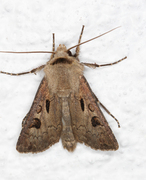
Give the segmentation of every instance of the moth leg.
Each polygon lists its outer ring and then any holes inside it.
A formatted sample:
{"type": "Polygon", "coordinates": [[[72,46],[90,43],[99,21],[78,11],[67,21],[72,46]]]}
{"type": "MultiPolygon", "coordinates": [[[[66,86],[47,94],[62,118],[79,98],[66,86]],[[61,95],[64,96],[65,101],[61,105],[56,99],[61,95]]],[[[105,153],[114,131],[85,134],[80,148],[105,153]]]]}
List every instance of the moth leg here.
{"type": "MultiPolygon", "coordinates": [[[[53,32],[53,42],[52,51],[55,52],[55,34],[53,32]]],[[[52,53],[51,58],[52,59],[54,57],[54,53],[52,53]]]]}
{"type": "Polygon", "coordinates": [[[16,76],[27,74],[32,73],[36,74],[36,71],[39,71],[45,67],[45,65],[42,65],[38,67],[31,70],[31,71],[19,73],[12,73],[1,71],[0,72],[1,73],[9,75],[16,76]]]}
{"type": "Polygon", "coordinates": [[[108,66],[116,64],[126,59],[127,57],[126,55],[125,57],[119,60],[112,63],[104,64],[99,65],[95,63],[94,64],[90,63],[81,63],[84,64],[86,66],[93,68],[105,66],[108,66]]]}
{"type": "Polygon", "coordinates": [[[114,118],[117,123],[119,128],[120,128],[120,124],[118,120],[114,117],[104,105],[96,98],[98,104],[99,103],[101,106],[110,116],[114,118]]]}
{"type": "MultiPolygon", "coordinates": [[[[83,32],[84,28],[84,26],[83,24],[80,36],[78,42],[78,44],[80,44],[83,32]]],[[[80,46],[77,46],[76,50],[75,57],[78,57],[80,49],[80,46]]]]}

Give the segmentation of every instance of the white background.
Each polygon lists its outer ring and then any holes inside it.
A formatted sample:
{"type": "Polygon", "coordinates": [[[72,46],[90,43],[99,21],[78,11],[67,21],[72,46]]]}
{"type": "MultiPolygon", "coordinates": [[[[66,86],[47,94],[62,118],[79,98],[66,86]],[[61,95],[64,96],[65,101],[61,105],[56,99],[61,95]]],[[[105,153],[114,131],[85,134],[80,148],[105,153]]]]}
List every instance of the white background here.
{"type": "MultiPolygon", "coordinates": [[[[41,50],[52,50],[52,33],[55,33],[56,43],[56,47],[60,44],[65,44],[68,48],[78,43],[77,42],[83,24],[85,27],[82,42],[98,35],[118,26],[122,27],[100,38],[81,46],[80,59],[81,62],[91,62],[100,64],[113,62],[127,56],[126,60],[116,65],[112,66],[94,69],[86,68],[84,74],[88,81],[93,91],[99,99],[120,122],[121,128],[119,129],[116,122],[103,110],[105,116],[119,143],[119,150],[114,152],[96,151],[82,144],[78,144],[76,149],[72,154],[63,149],[61,142],[54,145],[49,149],[41,153],[35,154],[21,154],[16,151],[15,146],[21,130],[21,122],[29,110],[40,82],[44,75],[42,70],[37,75],[31,74],[20,76],[11,76],[0,74],[0,180],[7,180],[25,179],[30,180],[56,180],[60,179],[75,180],[104,180],[108,179],[115,180],[141,180],[145,179],[146,173],[146,91],[146,61],[145,57],[146,39],[146,0],[125,0],[121,1],[115,0],[106,1],[102,0],[41,0],[15,0],[11,1],[5,0],[0,0],[0,50],[24,51],[41,50]]],[[[0,70],[17,73],[27,71],[46,63],[49,60],[50,54],[0,54],[0,70]]]]}

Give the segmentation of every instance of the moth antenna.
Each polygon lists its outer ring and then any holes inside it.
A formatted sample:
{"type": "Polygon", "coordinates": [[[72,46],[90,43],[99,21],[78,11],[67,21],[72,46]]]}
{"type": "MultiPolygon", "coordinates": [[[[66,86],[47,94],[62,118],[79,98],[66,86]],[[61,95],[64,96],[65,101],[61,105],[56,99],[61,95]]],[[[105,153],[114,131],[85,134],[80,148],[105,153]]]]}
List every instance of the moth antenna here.
{"type": "Polygon", "coordinates": [[[55,33],[53,33],[53,46],[52,51],[55,52],[55,33]]]}
{"type": "Polygon", "coordinates": [[[53,43],[52,50],[54,53],[52,53],[51,58],[52,59],[54,57],[55,49],[55,34],[53,32],[52,36],[53,34],[53,43]]]}
{"type": "MultiPolygon", "coordinates": [[[[78,44],[82,43],[81,42],[81,40],[83,32],[85,26],[83,24],[82,29],[79,37],[78,44]]],[[[80,46],[77,46],[76,49],[75,57],[78,57],[80,50],[80,46]]]]}
{"type": "Polygon", "coordinates": [[[0,51],[0,53],[51,53],[55,54],[55,52],[49,51],[33,51],[21,52],[7,51],[0,51]]]}
{"type": "Polygon", "coordinates": [[[112,31],[113,31],[118,28],[122,26],[119,26],[115,28],[110,30],[111,31],[108,31],[100,35],[95,37],[83,42],[71,47],[72,48],[67,49],[67,51],[71,50],[71,49],[81,45],[88,42],[100,37],[112,31]]]}

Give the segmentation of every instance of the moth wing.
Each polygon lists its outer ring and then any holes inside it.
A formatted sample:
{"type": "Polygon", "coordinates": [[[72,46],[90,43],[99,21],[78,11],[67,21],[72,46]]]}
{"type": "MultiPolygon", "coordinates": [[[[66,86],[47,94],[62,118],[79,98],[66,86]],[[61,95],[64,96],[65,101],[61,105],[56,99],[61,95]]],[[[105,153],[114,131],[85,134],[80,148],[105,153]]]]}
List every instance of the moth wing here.
{"type": "Polygon", "coordinates": [[[84,76],[82,76],[80,80],[79,94],[77,95],[72,95],[70,99],[70,107],[72,123],[72,127],[73,133],[77,142],[84,143],[94,149],[107,150],[117,150],[118,148],[118,143],[107,122],[97,103],[97,99],[96,97],[89,86],[89,85],[84,76]]]}
{"type": "Polygon", "coordinates": [[[61,103],[57,96],[51,98],[50,96],[47,82],[45,78],[44,77],[39,87],[30,110],[24,119],[22,123],[22,128],[17,144],[16,149],[20,152],[25,153],[30,152],[35,153],[43,151],[47,149],[54,144],[59,141],[61,134],[62,129],[61,114],[61,103]]]}

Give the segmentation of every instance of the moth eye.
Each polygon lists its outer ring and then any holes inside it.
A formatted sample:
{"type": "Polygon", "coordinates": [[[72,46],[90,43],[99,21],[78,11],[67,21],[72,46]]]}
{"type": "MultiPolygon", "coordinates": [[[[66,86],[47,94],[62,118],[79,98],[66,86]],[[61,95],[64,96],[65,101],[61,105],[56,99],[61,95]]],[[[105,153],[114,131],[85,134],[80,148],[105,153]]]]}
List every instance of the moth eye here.
{"type": "Polygon", "coordinates": [[[95,117],[92,117],[91,122],[93,127],[95,127],[103,124],[100,123],[102,122],[100,122],[98,117],[97,116],[93,116],[95,117]]]}
{"type": "Polygon", "coordinates": [[[41,121],[37,118],[34,118],[33,121],[29,127],[30,128],[36,127],[34,128],[39,129],[41,125],[41,121]]]}
{"type": "Polygon", "coordinates": [[[37,106],[37,110],[36,110],[38,114],[42,111],[42,107],[43,106],[39,105],[37,106]]]}
{"type": "Polygon", "coordinates": [[[84,102],[82,98],[81,97],[80,103],[82,111],[84,111],[84,102]]]}
{"type": "Polygon", "coordinates": [[[89,104],[88,107],[91,112],[94,112],[94,106],[91,104],[89,104]]]}
{"type": "Polygon", "coordinates": [[[71,51],[67,51],[67,53],[69,56],[73,56],[72,55],[71,51]]]}
{"type": "Polygon", "coordinates": [[[49,114],[50,102],[49,100],[46,100],[46,110],[49,114]]]}

